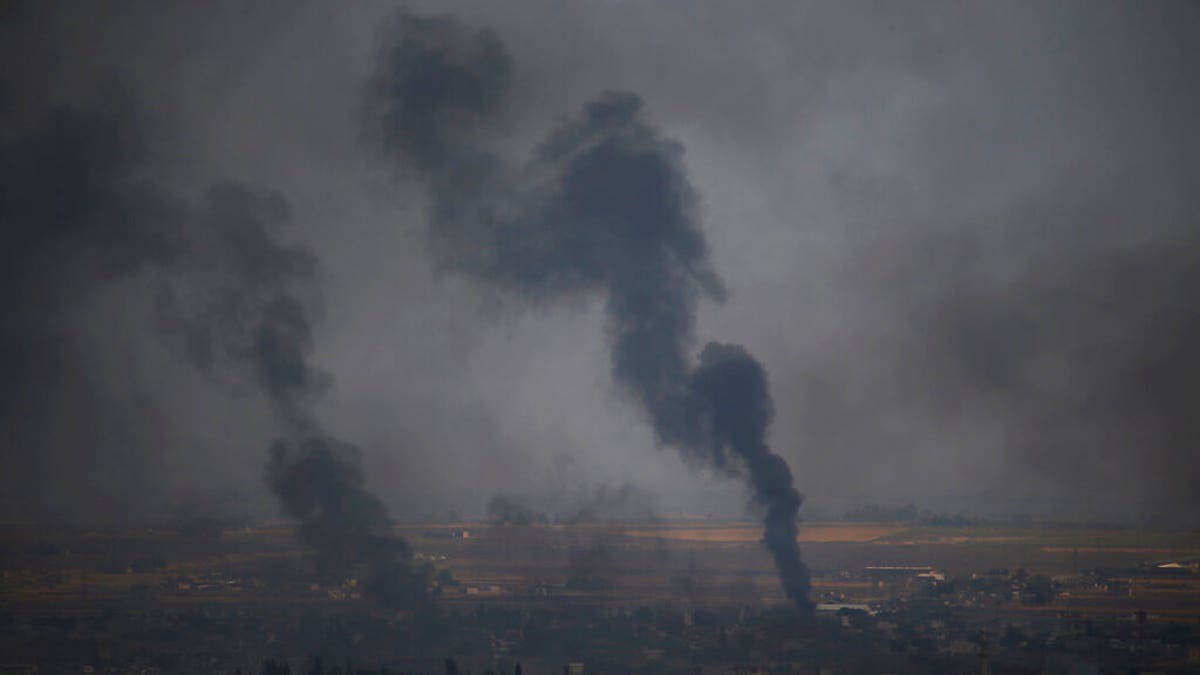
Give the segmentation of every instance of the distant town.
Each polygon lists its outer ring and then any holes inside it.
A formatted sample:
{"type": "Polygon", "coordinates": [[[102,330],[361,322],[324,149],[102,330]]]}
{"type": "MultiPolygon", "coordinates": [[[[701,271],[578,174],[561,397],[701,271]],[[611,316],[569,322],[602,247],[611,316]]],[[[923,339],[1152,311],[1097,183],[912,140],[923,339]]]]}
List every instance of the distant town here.
{"type": "Polygon", "coordinates": [[[396,529],[414,547],[413,564],[426,572],[429,603],[419,607],[387,607],[372,599],[359,578],[321,579],[289,528],[244,526],[224,529],[7,527],[4,532],[0,597],[0,673],[308,673],[549,674],[700,673],[1058,673],[1197,672],[1200,668],[1200,533],[1109,528],[849,522],[804,524],[798,538],[813,572],[814,616],[802,615],[784,599],[755,524],[701,520],[562,525],[479,523],[413,525],[396,529]]]}

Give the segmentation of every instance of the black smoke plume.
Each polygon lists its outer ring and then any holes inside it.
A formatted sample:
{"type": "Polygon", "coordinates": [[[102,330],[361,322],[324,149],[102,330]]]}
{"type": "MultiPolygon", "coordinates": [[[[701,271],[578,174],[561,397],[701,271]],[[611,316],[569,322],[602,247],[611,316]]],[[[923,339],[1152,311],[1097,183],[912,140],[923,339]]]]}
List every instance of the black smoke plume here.
{"type": "Polygon", "coordinates": [[[607,484],[598,485],[589,492],[583,486],[579,486],[565,499],[549,501],[546,509],[536,508],[518,495],[498,493],[490,499],[486,508],[486,517],[489,522],[501,526],[519,526],[546,525],[551,523],[572,525],[585,524],[616,523],[654,520],[656,510],[655,495],[630,483],[623,483],[615,487],[607,484]]]}
{"type": "MultiPolygon", "coordinates": [[[[0,271],[7,316],[0,329],[1,421],[7,430],[3,448],[6,466],[35,472],[58,426],[81,427],[81,433],[62,442],[61,456],[46,462],[73,468],[91,490],[110,482],[85,470],[96,455],[116,450],[93,441],[93,427],[112,417],[106,395],[90,386],[86,373],[95,356],[76,334],[77,314],[102,289],[140,283],[157,291],[152,315],[162,339],[181,360],[219,380],[250,384],[270,400],[286,438],[272,448],[268,481],[288,513],[301,521],[301,535],[314,550],[321,573],[340,580],[362,569],[368,590],[389,604],[413,604],[425,587],[404,543],[391,535],[383,505],[363,488],[357,448],[330,438],[311,412],[310,403],[330,379],[310,364],[313,341],[310,317],[318,305],[316,256],[310,249],[281,242],[276,233],[290,222],[289,207],[281,195],[234,183],[214,184],[195,203],[176,195],[149,176],[150,154],[132,94],[115,80],[99,88],[87,100],[52,105],[30,119],[11,120],[0,140],[0,219],[6,244],[0,254],[0,271]],[[72,416],[72,425],[60,422],[64,413],[72,416]]],[[[113,481],[113,492],[137,493],[143,486],[113,481]]],[[[112,445],[146,447],[119,436],[112,445]]],[[[137,456],[125,464],[136,469],[148,460],[137,456]]],[[[129,428],[154,426],[146,415],[129,428]]]]}
{"type": "Polygon", "coordinates": [[[314,552],[318,575],[332,584],[362,573],[366,592],[389,606],[413,606],[424,600],[425,572],[410,566],[411,551],[405,542],[391,534],[391,522],[381,501],[364,488],[359,448],[333,438],[324,430],[310,409],[311,399],[329,385],[329,377],[309,363],[314,341],[310,322],[318,260],[308,248],[279,243],[270,232],[291,218],[286,202],[276,194],[258,196],[239,186],[223,185],[210,190],[186,273],[164,287],[158,306],[161,325],[189,361],[204,371],[230,370],[255,383],[268,398],[288,438],[272,445],[267,473],[268,482],[288,515],[300,521],[300,537],[314,552]]]}
{"type": "MultiPolygon", "coordinates": [[[[178,260],[187,250],[182,226],[188,214],[186,205],[143,177],[147,152],[131,94],[112,79],[97,87],[76,104],[45,105],[34,114],[20,115],[15,107],[0,109],[0,227],[5,241],[0,250],[0,287],[6,316],[0,323],[0,407],[6,495],[17,495],[34,516],[87,517],[86,502],[110,503],[119,514],[138,510],[129,495],[150,484],[143,472],[155,459],[143,450],[157,433],[153,405],[126,391],[98,393],[101,375],[81,322],[82,306],[104,289],[178,260]],[[130,468],[111,476],[96,457],[115,457],[130,468]],[[136,415],[139,425],[125,424],[124,419],[136,415]]],[[[0,99],[19,100],[20,91],[0,89],[0,99]]]]}
{"type": "Polygon", "coordinates": [[[287,513],[300,521],[300,537],[315,551],[318,574],[325,580],[342,581],[361,571],[364,575],[364,590],[379,601],[391,607],[414,607],[423,605],[428,581],[426,570],[410,565],[411,551],[405,542],[391,533],[392,524],[381,501],[364,488],[358,448],[324,436],[310,436],[294,444],[279,440],[272,448],[268,471],[268,481],[280,499],[287,513]]]}
{"type": "Polygon", "coordinates": [[[604,484],[597,486],[590,495],[584,494],[559,517],[559,521],[569,525],[596,523],[606,523],[645,522],[654,520],[656,510],[655,495],[629,483],[623,483],[615,487],[604,484]]]}
{"type": "Polygon", "coordinates": [[[522,502],[518,497],[506,495],[495,495],[489,501],[486,508],[486,517],[488,521],[497,526],[519,526],[544,525],[550,523],[547,515],[522,502]]]}
{"type": "Polygon", "coordinates": [[[764,542],[775,559],[786,594],[805,611],[809,578],[795,541],[800,500],[787,465],[765,442],[772,407],[762,366],[741,347],[711,344],[702,351],[698,368],[693,362],[695,307],[701,298],[723,300],[724,290],[709,262],[708,244],[695,219],[695,198],[682,166],[682,146],[663,138],[640,118],[641,99],[632,93],[605,93],[584,106],[581,117],[549,135],[527,166],[515,170],[475,140],[485,134],[487,119],[501,107],[511,75],[511,63],[494,33],[470,30],[451,17],[421,18],[402,13],[386,33],[368,100],[370,134],[377,135],[386,151],[429,188],[432,247],[443,266],[540,301],[601,292],[606,300],[614,380],[645,407],[659,440],[730,472],[747,469],[755,498],[766,510],[764,542]]]}

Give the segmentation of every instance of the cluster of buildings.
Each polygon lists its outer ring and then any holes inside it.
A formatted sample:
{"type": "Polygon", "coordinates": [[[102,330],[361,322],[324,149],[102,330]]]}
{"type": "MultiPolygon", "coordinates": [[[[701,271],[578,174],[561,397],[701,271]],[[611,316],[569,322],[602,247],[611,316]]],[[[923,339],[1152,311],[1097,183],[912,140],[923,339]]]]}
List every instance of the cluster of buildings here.
{"type": "MultiPolygon", "coordinates": [[[[118,594],[89,593],[89,581],[60,573],[44,578],[45,593],[38,602],[0,604],[0,650],[11,662],[0,664],[0,672],[79,673],[257,673],[266,662],[293,664],[298,675],[319,657],[327,663],[356,663],[368,672],[441,673],[448,658],[462,673],[525,673],[604,675],[798,673],[833,675],[840,673],[1017,673],[1200,672],[1200,568],[1193,559],[1052,575],[997,568],[957,574],[928,565],[869,565],[820,573],[814,617],[755,598],[718,603],[671,593],[643,597],[574,588],[568,582],[502,586],[499,582],[456,580],[439,555],[421,561],[440,568],[430,582],[438,601],[430,611],[385,609],[369,599],[355,578],[331,584],[267,574],[155,573],[155,584],[131,584],[118,594]]],[[[4,577],[10,587],[33,584],[15,572],[4,577]]],[[[466,531],[437,530],[451,537],[469,537],[466,531]]]]}

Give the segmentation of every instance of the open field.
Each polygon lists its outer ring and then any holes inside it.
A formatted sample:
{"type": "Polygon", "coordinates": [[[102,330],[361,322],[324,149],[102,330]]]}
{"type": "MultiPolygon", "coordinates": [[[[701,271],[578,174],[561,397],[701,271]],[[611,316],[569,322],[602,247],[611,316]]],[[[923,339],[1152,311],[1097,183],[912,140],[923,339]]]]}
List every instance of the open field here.
{"type": "MultiPolygon", "coordinates": [[[[880,672],[924,673],[934,653],[961,671],[981,631],[1069,640],[1054,649],[1088,658],[1128,663],[1122,641],[1139,615],[1152,635],[1181,634],[1200,624],[1200,538],[1196,533],[1075,528],[938,528],[866,523],[805,523],[797,539],[814,578],[810,598],[824,607],[825,627],[807,635],[763,617],[786,617],[791,611],[754,523],[698,523],[694,521],[562,526],[494,526],[477,523],[402,525],[395,532],[411,544],[416,564],[429,569],[435,609],[429,621],[376,603],[355,579],[318,579],[308,554],[289,527],[242,528],[207,537],[149,528],[130,529],[9,527],[0,529],[0,626],[0,652],[46,665],[41,672],[79,672],[80,664],[107,663],[118,673],[129,663],[167,665],[166,672],[210,673],[219,661],[226,672],[255,672],[264,658],[286,658],[297,664],[316,652],[434,672],[445,654],[469,657],[479,671],[519,652],[529,672],[557,672],[571,654],[607,655],[627,663],[669,652],[682,665],[702,649],[735,661],[771,658],[756,646],[778,638],[795,658],[876,658],[880,672]],[[853,619],[832,615],[839,607],[868,608],[876,617],[853,619]],[[1042,578],[1050,593],[1033,599],[1030,578],[1042,578]],[[726,629],[745,640],[731,653],[726,629]],[[614,638],[614,626],[639,627],[614,638]],[[686,623],[705,612],[707,624],[686,623]],[[905,645],[902,657],[893,650],[897,639],[905,645]]],[[[1006,646],[1013,660],[1045,658],[1017,639],[1006,646]]],[[[1180,658],[1182,646],[1161,657],[1180,658]]]]}
{"type": "MultiPolygon", "coordinates": [[[[733,526],[719,525],[704,527],[665,524],[661,526],[630,527],[622,530],[624,536],[658,538],[669,540],[720,543],[740,543],[757,542],[761,537],[761,527],[757,524],[745,524],[733,526]]],[[[882,537],[902,532],[905,528],[890,525],[824,523],[801,525],[797,540],[803,543],[818,542],[863,542],[876,540],[882,537]]]]}
{"type": "MultiPolygon", "coordinates": [[[[404,531],[419,549],[441,558],[464,583],[482,587],[495,600],[519,601],[538,589],[570,587],[573,576],[597,582],[586,596],[605,602],[651,602],[685,598],[699,603],[751,602],[783,605],[771,560],[758,542],[759,530],[755,524],[657,524],[572,527],[498,527],[458,525],[471,535],[466,539],[426,539],[429,526],[404,531]]],[[[814,573],[814,592],[837,591],[857,600],[881,600],[888,594],[860,577],[866,567],[926,566],[954,578],[998,570],[1019,571],[1058,577],[1096,569],[1124,570],[1146,565],[1200,557],[1200,537],[1191,532],[1144,532],[1059,528],[926,528],[878,524],[807,523],[798,535],[804,558],[814,573]]],[[[1168,592],[1135,585],[1133,595],[1076,596],[1059,604],[1074,607],[1135,608],[1142,600],[1158,606],[1175,603],[1182,612],[1200,615],[1200,586],[1190,583],[1168,592]]]]}
{"type": "MultiPolygon", "coordinates": [[[[699,603],[783,603],[772,562],[758,541],[761,530],[753,523],[702,523],[687,521],[599,525],[500,527],[477,523],[403,525],[395,530],[411,544],[420,562],[449,572],[458,583],[443,590],[442,601],[451,604],[487,600],[539,603],[566,598],[633,604],[683,598],[699,603]]],[[[152,596],[161,602],[241,602],[256,597],[318,598],[305,552],[287,527],[252,528],[226,532],[219,538],[186,536],[163,530],[52,529],[8,527],[0,540],[0,604],[9,608],[27,603],[93,602],[107,598],[152,596]]],[[[1058,576],[1096,569],[1125,570],[1136,566],[1200,558],[1200,533],[1067,528],[942,528],[863,523],[805,523],[799,534],[803,557],[813,571],[815,592],[834,589],[862,599],[880,597],[870,582],[850,578],[873,566],[927,566],[953,577],[1000,569],[1058,576]]],[[[1200,612],[1200,596],[1187,584],[1169,589],[1141,588],[1141,598],[1178,604],[1183,610],[1200,612]]],[[[1131,605],[1128,598],[1105,597],[1106,604],[1131,605]]],[[[1086,606],[1081,599],[1068,604],[1086,606]]]]}

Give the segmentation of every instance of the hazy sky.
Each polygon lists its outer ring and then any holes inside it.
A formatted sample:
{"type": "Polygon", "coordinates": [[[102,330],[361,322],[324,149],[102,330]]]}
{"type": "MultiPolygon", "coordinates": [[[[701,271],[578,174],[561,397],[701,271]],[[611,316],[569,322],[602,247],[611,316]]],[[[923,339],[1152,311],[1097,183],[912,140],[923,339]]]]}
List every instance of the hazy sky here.
{"type": "MultiPolygon", "coordinates": [[[[520,166],[546,138],[603,91],[629,91],[641,96],[643,118],[678,145],[726,300],[699,303],[697,338],[744,344],[765,365],[776,401],[770,443],[789,463],[811,506],[836,510],[851,502],[909,502],[953,509],[1196,513],[1200,463],[1200,264],[1200,87],[1200,6],[1186,2],[654,3],[608,2],[405,4],[411,13],[453,14],[469,28],[491,28],[511,60],[511,92],[473,142],[520,166]]],[[[494,493],[519,494],[548,509],[563,508],[606,485],[630,484],[653,495],[660,511],[743,515],[746,488],[659,447],[646,414],[612,380],[602,294],[545,306],[441,269],[431,250],[429,192],[387,157],[368,125],[368,91],[384,31],[400,7],[387,3],[30,3],[0,8],[0,214],[6,239],[2,459],[3,511],[14,516],[147,517],[189,505],[269,516],[278,512],[263,481],[268,447],[279,426],[262,392],[235,368],[195,368],[163,325],[163,289],[210,289],[194,269],[222,256],[208,231],[223,214],[212,184],[244,185],[254,220],[278,245],[312,253],[313,273],[280,276],[311,316],[311,362],[329,378],[310,405],[330,431],[361,447],[368,483],[398,519],[480,515],[494,493]]]]}

